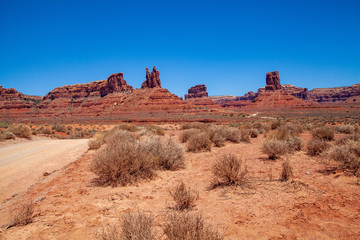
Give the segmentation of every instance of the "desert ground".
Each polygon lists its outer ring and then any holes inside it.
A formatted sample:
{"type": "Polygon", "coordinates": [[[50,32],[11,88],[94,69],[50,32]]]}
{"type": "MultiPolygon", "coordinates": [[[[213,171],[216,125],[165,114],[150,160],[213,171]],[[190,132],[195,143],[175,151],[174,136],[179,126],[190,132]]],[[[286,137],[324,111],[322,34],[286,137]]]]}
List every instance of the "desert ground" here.
{"type": "MultiPolygon", "coordinates": [[[[333,165],[320,156],[311,156],[307,154],[306,145],[312,138],[311,130],[304,130],[298,136],[305,142],[301,150],[285,154],[272,161],[261,149],[263,143],[275,130],[270,130],[253,138],[248,142],[236,142],[226,141],[222,147],[211,146],[211,151],[187,152],[188,143],[181,143],[183,131],[179,125],[161,125],[165,133],[161,140],[170,139],[179,144],[184,150],[184,168],[172,171],[156,170],[156,175],[150,179],[144,179],[125,186],[101,185],[97,182],[98,177],[91,169],[91,164],[97,153],[106,147],[105,143],[100,149],[87,151],[77,159],[73,161],[84,148],[84,141],[69,142],[58,148],[57,141],[32,141],[0,148],[1,152],[10,151],[9,148],[20,149],[19,154],[24,157],[28,146],[34,154],[41,152],[46,143],[57,149],[54,155],[39,159],[35,159],[31,169],[41,174],[45,171],[52,173],[39,178],[34,175],[32,179],[36,181],[25,192],[3,201],[0,211],[0,239],[102,239],[104,230],[110,225],[121,231],[121,217],[126,213],[143,212],[153,217],[152,225],[158,239],[167,239],[162,230],[169,213],[176,212],[175,203],[170,193],[182,180],[187,186],[198,192],[199,197],[188,211],[192,213],[200,213],[212,228],[222,233],[225,239],[360,239],[360,202],[359,181],[357,177],[349,173],[327,167],[333,165]],[[236,184],[227,186],[211,187],[214,180],[212,165],[222,156],[230,153],[234,154],[247,167],[246,184],[236,184]],[[22,207],[29,203],[33,203],[32,222],[25,225],[9,226],[9,222],[22,207]],[[291,177],[285,181],[279,181],[284,161],[289,162],[293,170],[291,177]],[[47,170],[40,164],[50,159],[56,171],[47,170]],[[64,163],[60,152],[71,155],[64,163]],[[78,155],[68,152],[77,150],[78,155]]],[[[331,144],[347,135],[342,133],[337,133],[331,144]]]]}

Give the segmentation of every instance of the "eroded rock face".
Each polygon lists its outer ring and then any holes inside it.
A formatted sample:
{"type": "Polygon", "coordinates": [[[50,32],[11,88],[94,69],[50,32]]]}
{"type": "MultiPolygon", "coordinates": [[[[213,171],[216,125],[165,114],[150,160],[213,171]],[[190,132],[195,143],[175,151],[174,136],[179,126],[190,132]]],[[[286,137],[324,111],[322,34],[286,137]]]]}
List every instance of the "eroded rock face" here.
{"type": "Polygon", "coordinates": [[[142,84],[141,88],[143,89],[147,88],[151,88],[160,87],[161,89],[161,82],[159,76],[159,71],[157,71],[156,67],[153,67],[153,72],[152,70],[151,74],[148,68],[146,68],[146,79],[142,84]]]}
{"type": "Polygon", "coordinates": [[[308,88],[304,88],[293,86],[295,85],[286,84],[284,85],[282,85],[282,89],[287,93],[293,96],[301,99],[306,100],[308,99],[308,88]]]}
{"type": "Polygon", "coordinates": [[[27,99],[33,96],[28,96],[28,98],[25,98],[25,95],[17,91],[16,89],[12,88],[4,88],[0,85],[0,110],[15,110],[28,109],[32,107],[34,103],[33,102],[31,98],[31,100],[27,99]]]}
{"type": "Polygon", "coordinates": [[[188,89],[188,94],[185,94],[185,100],[192,98],[195,98],[208,97],[207,88],[204,83],[200,85],[197,85],[188,89]]]}
{"type": "Polygon", "coordinates": [[[360,84],[356,84],[351,86],[346,87],[326,88],[320,88],[314,89],[309,91],[309,99],[315,101],[319,103],[328,103],[339,102],[343,102],[350,98],[358,96],[360,96],[360,84]]]}
{"type": "Polygon", "coordinates": [[[127,85],[126,81],[123,77],[123,73],[116,73],[118,74],[113,74],[109,76],[107,80],[96,81],[88,83],[81,84],[67,85],[62,87],[58,87],[53,90],[47,94],[44,98],[44,100],[50,99],[51,100],[58,98],[71,98],[75,99],[80,98],[84,98],[98,96],[105,96],[111,93],[125,91],[134,89],[131,85],[127,85]]]}
{"type": "Polygon", "coordinates": [[[275,72],[270,72],[266,74],[266,83],[265,90],[273,91],[276,90],[281,89],[281,87],[279,73],[278,71],[273,71],[275,72]]]}

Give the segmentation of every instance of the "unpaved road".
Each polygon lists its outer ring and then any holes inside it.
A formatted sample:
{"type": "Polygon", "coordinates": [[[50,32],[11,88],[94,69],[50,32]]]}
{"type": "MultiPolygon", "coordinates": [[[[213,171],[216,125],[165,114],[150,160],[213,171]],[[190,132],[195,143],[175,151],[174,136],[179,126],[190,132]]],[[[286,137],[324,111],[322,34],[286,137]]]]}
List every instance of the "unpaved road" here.
{"type": "Polygon", "coordinates": [[[79,158],[88,148],[88,139],[56,140],[47,139],[45,140],[37,140],[24,143],[14,144],[0,147],[0,204],[7,200],[13,195],[27,190],[32,185],[36,183],[43,175],[46,172],[50,173],[65,166],[79,158]]]}

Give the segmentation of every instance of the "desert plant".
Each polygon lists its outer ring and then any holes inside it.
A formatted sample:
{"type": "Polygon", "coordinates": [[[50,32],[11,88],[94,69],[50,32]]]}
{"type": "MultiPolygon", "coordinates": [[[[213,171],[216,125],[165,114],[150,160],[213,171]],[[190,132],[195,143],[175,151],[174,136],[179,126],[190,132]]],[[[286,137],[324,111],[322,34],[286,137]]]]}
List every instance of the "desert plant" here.
{"type": "Polygon", "coordinates": [[[292,166],[291,166],[289,161],[288,160],[284,162],[283,161],[282,167],[282,171],[280,177],[280,181],[288,181],[293,174],[293,170],[292,166]]]}
{"type": "Polygon", "coordinates": [[[12,124],[8,129],[9,131],[13,133],[17,136],[21,138],[26,138],[30,139],[32,134],[31,129],[29,126],[22,124],[12,124]]]}
{"type": "Polygon", "coordinates": [[[90,141],[89,139],[88,146],[90,150],[100,149],[99,148],[101,147],[102,143],[102,141],[100,140],[95,139],[91,139],[90,141]]]}
{"type": "Polygon", "coordinates": [[[340,145],[344,144],[349,140],[360,141],[360,134],[356,133],[352,133],[354,134],[347,135],[342,138],[337,140],[336,143],[336,145],[340,145]]]}
{"type": "Polygon", "coordinates": [[[200,130],[196,129],[188,129],[184,130],[180,136],[180,140],[183,144],[184,143],[188,141],[191,136],[192,138],[192,136],[197,134],[200,133],[200,130]]]}
{"type": "Polygon", "coordinates": [[[307,153],[312,156],[314,156],[319,155],[330,147],[330,144],[326,141],[318,139],[313,139],[309,141],[307,145],[307,153]]]}
{"type": "Polygon", "coordinates": [[[277,118],[277,119],[271,122],[271,129],[274,129],[272,130],[276,129],[282,125],[283,125],[283,121],[281,119],[277,118]]]}
{"type": "Polygon", "coordinates": [[[198,199],[199,195],[198,196],[198,191],[193,190],[189,187],[186,187],[184,183],[181,180],[180,184],[177,185],[173,191],[169,191],[172,197],[176,204],[175,208],[182,211],[183,210],[189,209],[193,206],[195,201],[198,199]]]}
{"type": "Polygon", "coordinates": [[[250,143],[250,133],[248,129],[240,129],[240,140],[241,142],[250,143]]]}
{"type": "Polygon", "coordinates": [[[149,125],[145,127],[147,128],[146,129],[151,132],[157,135],[161,135],[161,136],[165,135],[165,132],[163,128],[156,125],[149,125]]]}
{"type": "Polygon", "coordinates": [[[354,126],[349,124],[345,124],[345,125],[340,126],[336,128],[336,131],[340,133],[351,134],[355,132],[355,128],[354,126]]]}
{"type": "Polygon", "coordinates": [[[226,138],[220,133],[216,132],[213,136],[211,140],[214,144],[217,147],[221,147],[225,145],[226,138]]]}
{"type": "Polygon", "coordinates": [[[184,151],[181,145],[174,141],[169,138],[165,141],[162,141],[161,138],[156,136],[157,137],[150,137],[146,139],[142,142],[142,146],[149,152],[151,153],[154,158],[154,164],[159,168],[167,170],[176,170],[184,167],[184,151]]]}
{"type": "Polygon", "coordinates": [[[21,226],[26,225],[32,222],[33,216],[33,212],[34,204],[31,202],[23,205],[21,205],[20,210],[15,213],[12,218],[12,219],[8,225],[7,229],[8,228],[15,226],[21,226]]]}
{"type": "Polygon", "coordinates": [[[13,139],[15,139],[15,134],[9,131],[5,131],[3,134],[3,138],[6,140],[13,139]]]}
{"type": "Polygon", "coordinates": [[[259,132],[258,131],[257,129],[251,128],[250,130],[249,128],[249,133],[251,138],[255,138],[258,137],[259,132]]]}
{"type": "Polygon", "coordinates": [[[136,125],[130,124],[119,124],[115,126],[114,126],[112,130],[111,131],[123,130],[131,132],[135,132],[139,131],[139,129],[136,125]]]}
{"type": "Polygon", "coordinates": [[[321,126],[323,127],[318,127],[314,129],[313,128],[312,134],[313,138],[321,139],[324,140],[329,141],[333,140],[335,131],[333,127],[327,126],[321,126]]]}
{"type": "Polygon", "coordinates": [[[206,133],[202,132],[191,137],[188,142],[187,150],[191,152],[210,151],[211,151],[211,142],[209,137],[206,133]]]}
{"type": "Polygon", "coordinates": [[[360,142],[359,142],[352,140],[348,140],[347,142],[341,145],[335,146],[330,149],[327,153],[330,159],[334,160],[340,163],[340,169],[347,171],[357,176],[360,176],[360,142]]]}
{"type": "Polygon", "coordinates": [[[242,161],[234,154],[224,154],[219,157],[212,166],[211,170],[214,176],[213,187],[224,185],[236,185],[244,188],[247,184],[247,173],[248,175],[247,167],[243,165],[242,161]]]}
{"type": "Polygon", "coordinates": [[[264,141],[261,148],[261,151],[269,156],[269,160],[270,159],[274,160],[285,154],[289,152],[289,146],[287,142],[282,140],[272,139],[268,139],[264,141]]]}
{"type": "Polygon", "coordinates": [[[292,150],[299,151],[301,150],[303,146],[303,142],[301,138],[296,136],[291,136],[287,141],[287,142],[289,146],[289,150],[292,151],[292,150]]]}
{"type": "Polygon", "coordinates": [[[52,130],[56,131],[57,132],[63,132],[65,133],[66,131],[66,127],[62,124],[57,123],[52,126],[52,130]]]}
{"type": "Polygon", "coordinates": [[[164,234],[166,235],[167,239],[172,240],[219,240],[224,239],[224,235],[218,231],[212,226],[206,223],[202,215],[198,213],[194,214],[187,212],[176,212],[172,213],[168,213],[165,224],[162,226],[164,234]]]}
{"type": "Polygon", "coordinates": [[[134,183],[142,179],[147,179],[152,178],[155,174],[153,170],[154,167],[153,158],[148,152],[140,143],[133,141],[112,141],[108,142],[106,146],[97,153],[91,163],[91,169],[95,174],[99,176],[100,183],[107,185],[112,185],[114,186],[119,185],[123,186],[134,183]]]}

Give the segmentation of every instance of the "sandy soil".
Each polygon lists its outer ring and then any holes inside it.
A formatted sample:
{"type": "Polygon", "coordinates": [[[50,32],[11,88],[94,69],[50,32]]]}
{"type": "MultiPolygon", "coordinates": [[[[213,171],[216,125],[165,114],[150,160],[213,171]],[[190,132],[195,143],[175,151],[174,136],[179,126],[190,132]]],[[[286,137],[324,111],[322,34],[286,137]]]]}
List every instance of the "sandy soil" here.
{"type": "MultiPolygon", "coordinates": [[[[189,186],[199,191],[200,198],[192,212],[202,212],[208,222],[219,228],[225,227],[226,239],[360,239],[360,189],[356,178],[347,176],[342,173],[326,174],[322,171],[324,167],[317,158],[311,157],[301,151],[275,161],[269,161],[260,150],[263,135],[249,143],[228,143],[223,148],[213,148],[211,152],[195,153],[186,153],[186,168],[179,171],[159,171],[156,178],[151,181],[143,181],[136,186],[118,187],[101,187],[94,184],[95,175],[88,169],[94,152],[90,150],[79,159],[50,177],[46,177],[43,181],[31,187],[21,199],[11,199],[0,211],[0,225],[5,224],[12,212],[16,212],[21,204],[39,199],[36,203],[33,223],[19,227],[14,227],[0,232],[0,239],[96,239],[99,229],[109,223],[117,222],[122,213],[142,210],[150,213],[154,216],[156,229],[160,231],[166,214],[174,204],[168,191],[182,180],[189,186]],[[236,153],[246,162],[249,172],[250,187],[244,189],[231,187],[208,190],[212,178],[211,165],[222,153],[236,153]],[[294,169],[293,180],[286,182],[278,182],[282,164],[287,157],[294,169]]],[[[179,131],[168,131],[167,134],[177,140],[179,131]]],[[[309,133],[305,133],[302,137],[309,140],[309,133]]]]}
{"type": "Polygon", "coordinates": [[[32,141],[22,141],[16,144],[10,144],[0,147],[0,203],[3,203],[10,198],[28,189],[29,187],[37,182],[45,172],[49,174],[61,168],[78,159],[87,149],[87,139],[63,140],[41,139],[37,139],[32,141]]]}

